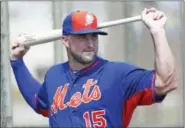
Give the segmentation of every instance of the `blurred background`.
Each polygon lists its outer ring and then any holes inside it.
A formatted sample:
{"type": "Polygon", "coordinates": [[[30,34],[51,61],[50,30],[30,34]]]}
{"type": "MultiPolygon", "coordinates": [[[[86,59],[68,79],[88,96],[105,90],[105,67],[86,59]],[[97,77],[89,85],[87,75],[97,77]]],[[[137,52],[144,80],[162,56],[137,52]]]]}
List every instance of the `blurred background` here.
{"type": "MultiPolygon", "coordinates": [[[[67,14],[75,10],[87,10],[97,15],[99,22],[103,22],[140,15],[141,11],[145,8],[155,7],[165,12],[168,18],[166,26],[166,32],[169,43],[175,56],[179,72],[179,86],[178,90],[171,93],[166,97],[163,103],[144,107],[138,107],[135,112],[129,127],[164,127],[173,126],[171,127],[183,126],[183,86],[185,83],[184,79],[185,77],[183,71],[185,70],[183,66],[185,59],[183,52],[185,45],[181,37],[183,36],[182,31],[183,31],[182,24],[182,2],[174,1],[133,2],[87,1],[89,2],[81,1],[58,1],[54,0],[52,1],[3,1],[1,4],[1,73],[1,112],[4,125],[22,126],[26,127],[37,126],[48,126],[48,119],[37,114],[29,107],[20,94],[13,74],[9,62],[9,48],[13,40],[15,40],[19,33],[36,34],[43,34],[57,28],[61,28],[62,21],[67,14]]],[[[99,55],[107,59],[118,61],[125,61],[149,69],[154,68],[153,46],[151,37],[148,30],[142,22],[138,21],[139,22],[130,23],[105,29],[109,34],[109,36],[101,37],[100,35],[100,44],[99,55]]],[[[26,64],[33,75],[41,82],[43,82],[44,75],[50,66],[67,60],[66,51],[60,41],[56,41],[53,43],[49,43],[32,47],[31,48],[24,58],[26,64]]]]}

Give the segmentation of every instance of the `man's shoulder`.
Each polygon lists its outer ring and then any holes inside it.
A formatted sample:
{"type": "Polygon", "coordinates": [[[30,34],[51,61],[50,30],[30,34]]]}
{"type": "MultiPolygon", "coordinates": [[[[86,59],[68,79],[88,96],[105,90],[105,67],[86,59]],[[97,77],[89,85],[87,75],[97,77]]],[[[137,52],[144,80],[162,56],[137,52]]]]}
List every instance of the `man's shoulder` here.
{"type": "Polygon", "coordinates": [[[114,72],[121,73],[126,73],[126,74],[133,71],[140,70],[147,70],[135,64],[127,62],[121,61],[111,61],[109,60],[106,66],[106,70],[108,71],[112,71],[113,69],[114,72]]]}
{"type": "Polygon", "coordinates": [[[63,62],[65,63],[60,63],[52,65],[48,70],[46,74],[46,75],[51,74],[56,74],[64,72],[67,67],[67,62],[63,62]]]}
{"type": "Polygon", "coordinates": [[[109,59],[108,64],[109,67],[119,68],[117,69],[121,68],[125,68],[138,67],[135,65],[127,62],[121,61],[110,61],[109,59]]]}

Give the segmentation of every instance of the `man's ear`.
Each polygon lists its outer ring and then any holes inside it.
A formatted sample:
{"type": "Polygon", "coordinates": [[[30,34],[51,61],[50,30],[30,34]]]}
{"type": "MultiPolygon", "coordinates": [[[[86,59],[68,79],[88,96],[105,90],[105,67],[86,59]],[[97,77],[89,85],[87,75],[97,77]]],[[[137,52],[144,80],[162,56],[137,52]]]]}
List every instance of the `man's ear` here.
{"type": "Polygon", "coordinates": [[[69,48],[69,40],[67,39],[70,39],[66,36],[62,36],[61,38],[62,42],[65,46],[65,47],[69,48]]]}

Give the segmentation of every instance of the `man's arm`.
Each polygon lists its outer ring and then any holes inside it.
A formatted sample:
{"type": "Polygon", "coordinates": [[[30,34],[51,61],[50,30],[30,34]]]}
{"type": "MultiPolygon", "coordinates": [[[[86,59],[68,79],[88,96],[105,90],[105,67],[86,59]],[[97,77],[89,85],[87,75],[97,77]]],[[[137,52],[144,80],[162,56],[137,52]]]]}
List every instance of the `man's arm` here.
{"type": "Polygon", "coordinates": [[[13,71],[14,75],[19,89],[26,102],[38,113],[43,115],[44,116],[48,116],[48,101],[46,85],[45,83],[42,85],[33,77],[24,63],[23,58],[23,57],[27,52],[29,49],[29,47],[24,47],[26,46],[22,45],[26,40],[26,38],[25,36],[21,36],[14,42],[13,43],[11,48],[10,61],[13,71]]]}
{"type": "Polygon", "coordinates": [[[155,60],[156,78],[155,82],[156,84],[156,94],[159,95],[167,94],[169,92],[177,88],[177,77],[175,63],[173,55],[167,41],[165,34],[165,30],[163,29],[159,30],[153,30],[152,33],[153,38],[155,47],[154,52],[155,50],[155,60]]]}
{"type": "Polygon", "coordinates": [[[35,94],[39,91],[39,89],[41,86],[41,84],[36,81],[32,76],[26,67],[22,59],[18,60],[11,60],[11,64],[14,75],[19,89],[22,95],[28,104],[36,111],[35,103],[34,98],[35,94]]]}
{"type": "Polygon", "coordinates": [[[174,57],[168,43],[165,32],[164,27],[165,24],[167,19],[166,15],[162,12],[155,9],[156,8],[152,8],[150,9],[145,9],[142,13],[143,20],[146,24],[150,31],[153,39],[154,44],[155,62],[155,69],[156,73],[155,84],[155,89],[156,95],[161,96],[159,95],[164,95],[168,93],[177,88],[177,75],[175,61],[174,57]]]}
{"type": "Polygon", "coordinates": [[[44,116],[48,116],[47,97],[47,93],[46,86],[45,84],[41,85],[31,74],[24,63],[22,59],[18,59],[20,60],[11,60],[11,64],[16,81],[19,89],[23,97],[28,104],[38,113],[43,115],[44,116]]]}

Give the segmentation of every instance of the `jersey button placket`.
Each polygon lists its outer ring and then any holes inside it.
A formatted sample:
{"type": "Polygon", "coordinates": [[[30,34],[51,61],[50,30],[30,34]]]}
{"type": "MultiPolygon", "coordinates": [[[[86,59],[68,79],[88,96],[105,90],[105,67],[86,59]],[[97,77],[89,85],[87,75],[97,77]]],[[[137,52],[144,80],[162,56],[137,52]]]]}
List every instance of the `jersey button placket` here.
{"type": "Polygon", "coordinates": [[[77,114],[77,110],[73,109],[71,111],[71,116],[72,122],[74,127],[78,126],[77,117],[78,119],[77,114]]]}
{"type": "MultiPolygon", "coordinates": [[[[70,92],[71,98],[76,92],[78,87],[77,82],[77,81],[80,76],[80,72],[77,74],[72,74],[71,76],[71,80],[70,78],[71,82],[70,92]]],[[[71,107],[70,108],[70,116],[72,121],[73,127],[78,127],[79,125],[79,121],[77,120],[79,120],[77,108],[71,107]]]]}
{"type": "MultiPolygon", "coordinates": [[[[77,127],[78,126],[78,122],[77,119],[78,121],[77,113],[77,109],[73,107],[70,107],[70,116],[72,121],[73,127],[77,127]]],[[[76,90],[75,87],[77,86],[76,81],[76,77],[73,77],[73,79],[71,83],[71,86],[70,91],[71,97],[75,94],[76,90]]]]}

